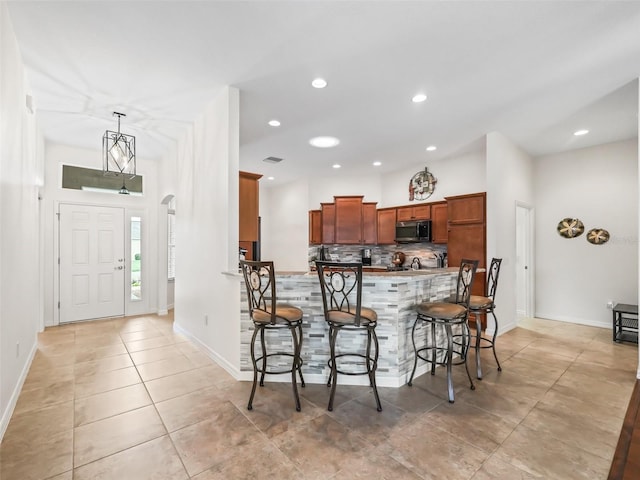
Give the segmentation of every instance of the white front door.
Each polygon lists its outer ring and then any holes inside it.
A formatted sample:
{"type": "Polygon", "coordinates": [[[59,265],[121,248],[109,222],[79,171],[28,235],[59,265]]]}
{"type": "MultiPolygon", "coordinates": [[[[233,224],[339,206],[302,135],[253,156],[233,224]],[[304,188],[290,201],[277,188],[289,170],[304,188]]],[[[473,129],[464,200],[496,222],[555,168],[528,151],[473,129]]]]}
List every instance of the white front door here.
{"type": "Polygon", "coordinates": [[[63,204],[59,205],[59,254],[60,290],[59,297],[60,323],[124,315],[125,273],[124,208],[63,204]]]}

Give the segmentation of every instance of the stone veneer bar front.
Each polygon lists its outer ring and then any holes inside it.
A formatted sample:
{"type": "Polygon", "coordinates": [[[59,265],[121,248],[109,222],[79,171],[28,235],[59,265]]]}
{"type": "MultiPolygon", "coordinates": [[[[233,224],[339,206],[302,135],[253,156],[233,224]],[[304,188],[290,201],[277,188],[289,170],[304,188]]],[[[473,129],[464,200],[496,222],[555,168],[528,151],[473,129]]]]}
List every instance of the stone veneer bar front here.
{"type": "MultiPolygon", "coordinates": [[[[416,316],[416,305],[421,302],[442,300],[455,293],[458,268],[446,268],[414,271],[390,272],[364,272],[363,277],[363,305],[376,310],[378,317],[377,335],[380,349],[376,379],[379,386],[400,387],[406,383],[413,367],[414,355],[411,333],[416,316]]],[[[302,346],[303,374],[306,383],[326,383],[329,373],[327,362],[329,357],[328,328],[324,318],[319,280],[316,273],[276,272],[276,289],[278,302],[291,304],[303,309],[303,341],[302,346]]],[[[252,370],[249,347],[253,331],[253,324],[249,316],[246,292],[243,281],[241,293],[241,380],[252,380],[252,370]]],[[[365,334],[342,332],[338,336],[337,351],[351,350],[364,351],[365,334]]],[[[269,352],[280,350],[292,351],[290,332],[286,330],[278,332],[268,332],[265,336],[269,352]]],[[[355,376],[339,375],[339,384],[369,385],[367,376],[355,376]]],[[[290,381],[290,375],[273,375],[266,378],[271,381],[290,381]]],[[[416,330],[416,339],[431,333],[420,325],[416,330]]],[[[428,371],[428,364],[419,360],[417,375],[428,371]]],[[[282,357],[282,366],[291,361],[286,357],[282,357]]],[[[272,357],[269,364],[273,366],[278,357],[272,357]]],[[[350,365],[342,363],[341,368],[348,370],[350,365]]],[[[438,336],[439,342],[444,334],[440,332],[438,336]]]]}

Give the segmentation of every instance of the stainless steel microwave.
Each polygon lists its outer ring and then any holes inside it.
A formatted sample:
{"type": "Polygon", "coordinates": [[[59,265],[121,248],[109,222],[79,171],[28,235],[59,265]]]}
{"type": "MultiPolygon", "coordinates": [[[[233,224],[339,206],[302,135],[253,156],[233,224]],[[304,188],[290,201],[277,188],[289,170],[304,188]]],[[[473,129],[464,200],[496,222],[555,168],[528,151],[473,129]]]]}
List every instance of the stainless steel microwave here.
{"type": "Polygon", "coordinates": [[[431,220],[424,220],[422,221],[416,221],[398,222],[396,225],[395,241],[399,243],[422,242],[431,242],[432,234],[432,225],[431,220]]]}

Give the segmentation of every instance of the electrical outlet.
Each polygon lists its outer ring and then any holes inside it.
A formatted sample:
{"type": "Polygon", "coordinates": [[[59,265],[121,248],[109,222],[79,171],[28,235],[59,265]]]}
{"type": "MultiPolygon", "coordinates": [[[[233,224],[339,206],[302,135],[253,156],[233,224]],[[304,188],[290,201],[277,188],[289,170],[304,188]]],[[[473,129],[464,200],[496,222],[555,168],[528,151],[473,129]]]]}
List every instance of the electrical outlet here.
{"type": "Polygon", "coordinates": [[[613,301],[609,300],[606,305],[608,309],[613,309],[614,303],[613,301]]]}
{"type": "Polygon", "coordinates": [[[207,326],[208,326],[208,315],[204,315],[204,325],[207,326]]]}

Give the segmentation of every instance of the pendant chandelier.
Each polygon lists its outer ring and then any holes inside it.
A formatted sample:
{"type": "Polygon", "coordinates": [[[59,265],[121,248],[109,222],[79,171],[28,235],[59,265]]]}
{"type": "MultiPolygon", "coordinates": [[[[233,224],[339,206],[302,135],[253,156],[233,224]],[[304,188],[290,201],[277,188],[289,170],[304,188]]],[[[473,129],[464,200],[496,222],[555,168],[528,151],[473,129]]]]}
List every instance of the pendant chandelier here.
{"type": "Polygon", "coordinates": [[[117,132],[107,130],[103,137],[103,173],[106,175],[122,175],[133,179],[136,175],[136,160],[135,137],[131,135],[124,134],[120,132],[120,119],[127,115],[119,112],[113,112],[113,115],[118,117],[118,127],[117,132]]]}

